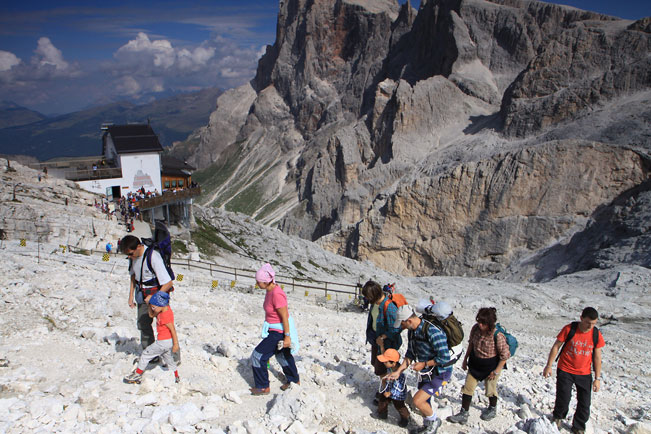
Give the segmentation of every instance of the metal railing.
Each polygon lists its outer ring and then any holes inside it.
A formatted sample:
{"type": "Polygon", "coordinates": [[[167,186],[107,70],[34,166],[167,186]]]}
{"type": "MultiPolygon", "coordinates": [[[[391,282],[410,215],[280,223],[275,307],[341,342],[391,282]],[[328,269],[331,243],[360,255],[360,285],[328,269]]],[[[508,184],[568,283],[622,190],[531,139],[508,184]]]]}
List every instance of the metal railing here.
{"type": "MultiPolygon", "coordinates": [[[[304,290],[309,291],[319,291],[323,293],[324,298],[328,299],[329,294],[338,294],[349,295],[353,300],[357,300],[361,294],[361,286],[359,283],[353,284],[313,279],[306,277],[276,275],[276,282],[284,287],[288,291],[304,290]]],[[[232,267],[211,262],[199,261],[189,259],[172,258],[171,265],[183,266],[189,271],[194,269],[208,272],[211,278],[216,274],[230,278],[232,287],[245,279],[253,285],[255,282],[255,270],[232,267]]],[[[68,244],[67,248],[69,252],[85,255],[106,255],[106,251],[82,249],[68,244]]],[[[108,254],[111,256],[117,256],[124,255],[114,250],[108,254]]]]}
{"type": "MultiPolygon", "coordinates": [[[[299,289],[314,290],[323,291],[326,298],[329,293],[338,294],[347,294],[357,297],[361,292],[361,285],[313,279],[307,277],[287,276],[276,275],[276,283],[290,287],[292,291],[299,289]]],[[[245,278],[255,282],[255,270],[231,267],[213,263],[188,259],[172,259],[171,264],[185,266],[189,271],[193,268],[208,271],[212,277],[215,274],[220,274],[232,277],[232,281],[237,281],[242,278],[245,278]]]]}
{"type": "Polygon", "coordinates": [[[136,204],[141,210],[145,210],[157,207],[158,206],[198,196],[201,194],[201,187],[196,187],[192,188],[188,188],[172,192],[167,191],[160,195],[154,197],[142,199],[136,202],[136,204]]]}
{"type": "Polygon", "coordinates": [[[77,169],[65,170],[64,175],[65,179],[73,181],[79,181],[100,179],[121,178],[122,176],[122,172],[120,168],[99,168],[95,169],[77,169]]]}

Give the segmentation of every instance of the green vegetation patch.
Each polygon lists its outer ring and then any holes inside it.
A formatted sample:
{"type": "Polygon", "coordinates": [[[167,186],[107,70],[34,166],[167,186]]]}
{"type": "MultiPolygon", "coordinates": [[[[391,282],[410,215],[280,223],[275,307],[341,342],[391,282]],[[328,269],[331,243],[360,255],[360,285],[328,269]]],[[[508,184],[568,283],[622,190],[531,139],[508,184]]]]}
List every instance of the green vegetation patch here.
{"type": "Polygon", "coordinates": [[[263,188],[263,179],[260,179],[242,191],[225,204],[225,209],[228,211],[245,213],[243,214],[251,215],[262,206],[263,188]]]}
{"type": "Polygon", "coordinates": [[[323,267],[322,267],[316,263],[311,259],[308,260],[309,264],[310,264],[314,267],[318,269],[323,269],[323,267]]]}
{"type": "Polygon", "coordinates": [[[290,200],[286,198],[278,197],[263,207],[259,213],[258,213],[255,218],[257,222],[267,217],[290,200]]]}
{"type": "Polygon", "coordinates": [[[183,254],[187,254],[190,252],[189,251],[184,241],[180,240],[174,240],[172,243],[172,252],[174,253],[183,254]]]}
{"type": "Polygon", "coordinates": [[[242,160],[241,147],[242,142],[238,142],[230,146],[224,153],[225,159],[220,158],[218,161],[206,168],[193,173],[193,180],[200,184],[202,188],[202,199],[211,196],[213,192],[219,188],[231,177],[242,160]]]}
{"type": "Polygon", "coordinates": [[[236,250],[222,239],[219,235],[219,231],[215,227],[201,219],[196,219],[197,225],[195,230],[191,231],[192,240],[198,248],[200,252],[206,255],[213,256],[217,254],[217,247],[221,248],[234,253],[236,250]]]}

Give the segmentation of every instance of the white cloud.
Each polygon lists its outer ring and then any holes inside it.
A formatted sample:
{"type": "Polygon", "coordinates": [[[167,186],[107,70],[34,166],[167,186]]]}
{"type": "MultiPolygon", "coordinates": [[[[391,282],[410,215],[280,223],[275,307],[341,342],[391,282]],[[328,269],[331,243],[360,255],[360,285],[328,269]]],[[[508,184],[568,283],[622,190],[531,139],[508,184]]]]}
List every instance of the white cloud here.
{"type": "Polygon", "coordinates": [[[10,52],[0,50],[0,71],[6,71],[10,70],[14,66],[21,64],[21,59],[16,56],[10,52]]]}
{"type": "Polygon", "coordinates": [[[174,65],[176,58],[175,50],[170,42],[164,39],[153,41],[144,33],[140,32],[135,39],[130,41],[126,44],[118,49],[114,56],[119,60],[125,59],[131,62],[135,61],[139,62],[151,62],[155,67],[169,68],[174,65]]]}
{"type": "Polygon", "coordinates": [[[220,37],[205,41],[195,46],[176,47],[167,39],[152,40],[147,34],[140,32],[136,37],[120,47],[114,54],[114,61],[106,64],[104,69],[116,79],[115,93],[134,97],[149,92],[159,92],[171,89],[187,88],[189,86],[203,87],[216,86],[228,87],[241,85],[253,77],[260,53],[260,47],[242,48],[231,39],[220,37]]]}
{"type": "Polygon", "coordinates": [[[44,67],[53,66],[56,71],[67,71],[71,66],[63,58],[62,52],[53,45],[49,38],[45,37],[39,38],[37,47],[35,51],[36,55],[32,61],[40,67],[44,67]]]}
{"type": "Polygon", "coordinates": [[[173,47],[170,41],[162,39],[152,41],[145,33],[140,32],[137,37],[121,47],[117,51],[114,55],[115,59],[121,64],[142,69],[153,66],[158,68],[169,69],[174,67],[182,69],[196,70],[205,65],[215,55],[215,48],[211,47],[199,46],[192,50],[185,48],[178,49],[173,47]]]}
{"type": "Polygon", "coordinates": [[[116,92],[122,95],[134,95],[139,93],[142,89],[140,85],[136,79],[130,76],[126,76],[119,79],[115,80],[115,88],[116,92]]]}

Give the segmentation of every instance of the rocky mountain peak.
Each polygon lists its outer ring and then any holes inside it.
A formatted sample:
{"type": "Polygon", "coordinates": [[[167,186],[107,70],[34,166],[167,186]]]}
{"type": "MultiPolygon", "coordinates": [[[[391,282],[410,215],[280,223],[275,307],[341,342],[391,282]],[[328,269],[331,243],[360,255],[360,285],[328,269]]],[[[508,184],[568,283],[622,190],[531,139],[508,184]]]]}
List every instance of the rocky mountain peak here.
{"type": "Polygon", "coordinates": [[[267,224],[278,224],[285,232],[321,242],[339,253],[417,274],[440,273],[490,274],[501,271],[518,257],[577,231],[591,212],[645,179],[651,112],[649,19],[633,22],[569,7],[525,0],[422,0],[418,9],[389,0],[287,0],[280,3],[276,41],[261,58],[255,79],[250,84],[223,94],[209,124],[202,132],[193,162],[206,169],[200,176],[212,189],[204,203],[247,213],[267,224]],[[540,175],[513,179],[509,177],[542,164],[540,175]],[[624,180],[607,174],[628,170],[631,175],[624,180]],[[456,174],[473,174],[465,187],[456,174]],[[451,213],[458,218],[452,226],[435,222],[446,221],[451,213]],[[536,195],[551,185],[555,194],[536,195]],[[457,254],[440,247],[445,245],[459,247],[457,254]],[[569,198],[563,207],[557,203],[558,197],[569,198]],[[579,174],[571,167],[583,167],[587,174],[579,174]],[[520,168],[504,171],[505,164],[520,168]],[[591,199],[577,201],[585,193],[591,199]]]}

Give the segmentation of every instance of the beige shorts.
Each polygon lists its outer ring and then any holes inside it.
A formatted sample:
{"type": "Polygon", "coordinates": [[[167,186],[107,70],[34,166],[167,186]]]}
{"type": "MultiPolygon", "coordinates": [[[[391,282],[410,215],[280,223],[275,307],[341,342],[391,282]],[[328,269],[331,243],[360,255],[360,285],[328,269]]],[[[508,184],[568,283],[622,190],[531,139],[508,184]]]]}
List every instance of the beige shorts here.
{"type": "MultiPolygon", "coordinates": [[[[497,382],[499,378],[499,374],[496,374],[495,378],[491,380],[487,378],[484,380],[485,384],[485,392],[487,397],[497,397],[497,382]]],[[[462,389],[463,394],[472,396],[479,382],[478,380],[473,377],[469,372],[467,375],[465,384],[462,389]]]]}

